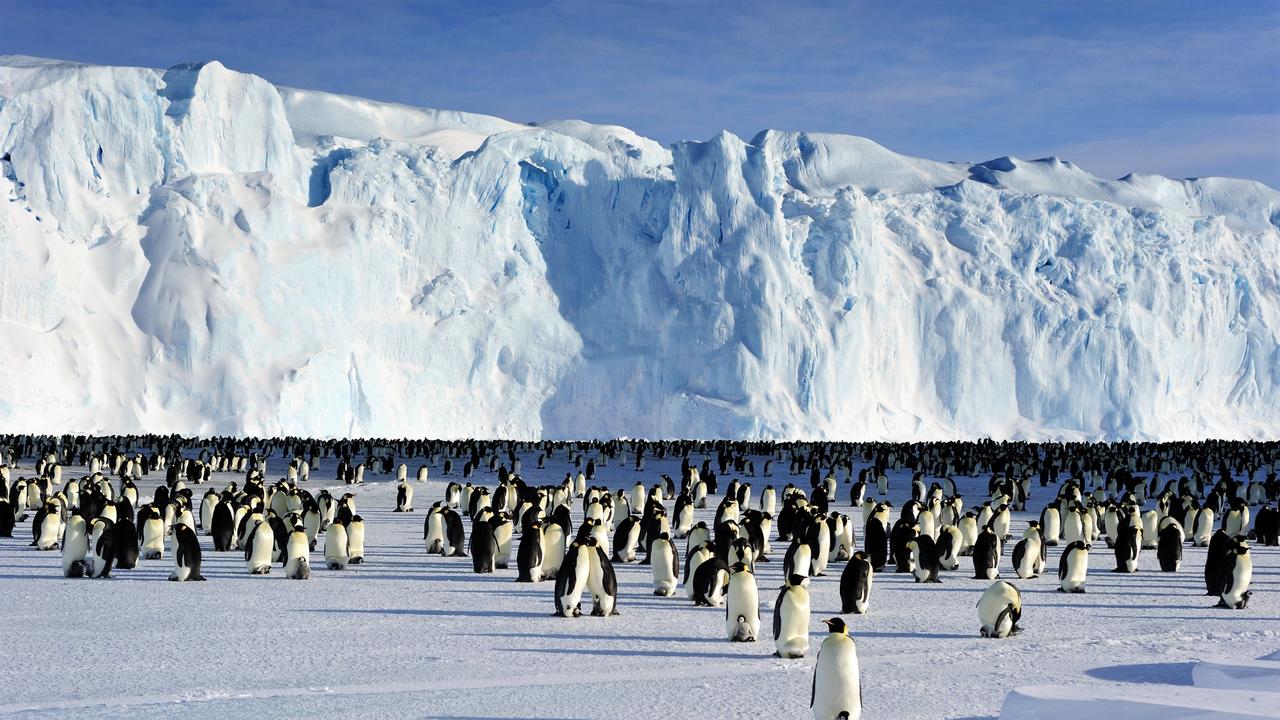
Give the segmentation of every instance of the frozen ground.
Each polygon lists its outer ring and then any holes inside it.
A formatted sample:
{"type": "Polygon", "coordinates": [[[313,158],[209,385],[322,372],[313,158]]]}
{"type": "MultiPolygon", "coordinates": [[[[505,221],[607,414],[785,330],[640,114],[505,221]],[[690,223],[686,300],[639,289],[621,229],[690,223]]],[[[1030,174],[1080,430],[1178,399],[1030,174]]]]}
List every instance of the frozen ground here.
{"type": "MultiPolygon", "coordinates": [[[[765,639],[753,644],[731,644],[723,638],[723,609],[696,608],[682,595],[665,599],[652,596],[648,566],[618,564],[620,617],[552,618],[552,583],[516,584],[514,568],[483,577],[472,573],[469,559],[426,556],[421,541],[423,510],[443,495],[444,481],[438,477],[417,488],[413,514],[393,514],[395,486],[388,476],[376,475],[356,491],[359,511],[368,523],[367,564],[336,573],[318,567],[309,582],[286,581],[277,568],[271,576],[248,576],[238,553],[214,553],[204,537],[207,583],[166,583],[171,561],[147,561],[108,580],[63,580],[58,554],[29,548],[29,521],[0,543],[0,589],[10,661],[0,664],[0,716],[132,718],[201,717],[429,717],[434,718],[807,717],[812,660],[822,636],[820,619],[837,614],[839,562],[814,582],[811,656],[785,662],[774,657],[769,629],[783,551],[775,541],[774,562],[758,565],[765,639]]],[[[1024,633],[1007,640],[980,639],[974,605],[988,582],[969,579],[968,560],[936,586],[915,585],[909,575],[880,574],[875,581],[868,616],[847,616],[861,656],[866,718],[952,718],[997,716],[1008,692],[1021,685],[1074,684],[1081,698],[1120,690],[1175,697],[1191,685],[1195,660],[1251,661],[1280,649],[1280,555],[1275,548],[1255,547],[1254,597],[1247,611],[1217,611],[1202,593],[1203,549],[1187,548],[1181,574],[1159,573],[1154,552],[1143,552],[1138,575],[1117,575],[1107,551],[1093,553],[1087,595],[1055,593],[1058,548],[1050,549],[1047,577],[1013,581],[1024,591],[1024,633]]],[[[616,488],[678,474],[678,460],[650,461],[644,474],[612,465],[598,469],[597,482],[616,488]]],[[[526,454],[524,478],[534,484],[559,482],[568,467],[562,452],[541,472],[526,454]]],[[[985,495],[986,478],[955,478],[969,506],[985,495]]],[[[306,485],[312,493],[332,484],[333,464],[326,460],[306,485]]],[[[909,477],[896,473],[889,492],[897,507],[909,496],[909,477]]],[[[782,473],[752,480],[756,501],[765,483],[808,482],[782,473]]],[[[1251,705],[1265,716],[1280,713],[1277,695],[1251,705]]],[[[1035,487],[1029,504],[1038,510],[1054,491],[1035,487]]],[[[481,471],[471,481],[493,487],[495,475],[481,471]]],[[[1030,513],[1016,515],[1012,533],[1019,536],[1030,513]]],[[[845,483],[834,509],[849,513],[845,483]]],[[[1007,545],[1001,575],[1013,578],[1007,545]]],[[[153,473],[144,484],[144,498],[160,479],[153,473]]],[[[279,474],[285,463],[276,457],[269,467],[279,474]]],[[[219,486],[239,475],[217,475],[219,486]]]]}

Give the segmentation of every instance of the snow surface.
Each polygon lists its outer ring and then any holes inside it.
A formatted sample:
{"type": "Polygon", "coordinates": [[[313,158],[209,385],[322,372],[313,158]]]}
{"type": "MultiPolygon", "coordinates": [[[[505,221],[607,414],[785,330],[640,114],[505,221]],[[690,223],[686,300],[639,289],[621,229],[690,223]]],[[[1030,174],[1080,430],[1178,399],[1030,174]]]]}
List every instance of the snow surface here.
{"type": "Polygon", "coordinates": [[[1275,437],[1280,416],[1280,192],[1255,182],[1218,178],[1175,180],[1146,174],[1105,181],[1058,159],[946,163],[902,156],[864,138],[769,130],[747,142],[729,133],[665,148],[624,128],[567,120],[525,125],[482,115],[416,108],[278,86],[213,62],[154,69],[95,66],[0,56],[0,193],[0,321],[8,351],[0,378],[0,431],[119,432],[156,429],[189,433],[494,437],[1111,438],[1275,437]]]}
{"type": "MultiPolygon", "coordinates": [[[[0,543],[0,579],[7,615],[5,634],[13,662],[0,664],[0,716],[133,718],[208,717],[480,718],[807,717],[811,674],[824,619],[838,614],[840,561],[813,582],[810,656],[792,661],[773,658],[771,637],[749,645],[725,641],[723,609],[694,607],[684,596],[654,597],[648,566],[618,564],[619,617],[553,618],[553,583],[515,584],[515,568],[483,576],[472,574],[469,559],[426,556],[421,539],[425,508],[443,497],[444,477],[416,485],[414,514],[394,514],[395,484],[382,474],[360,487],[331,484],[333,461],[323,461],[306,488],[353,491],[367,526],[367,563],[338,572],[317,565],[311,581],[287,581],[277,567],[270,576],[248,576],[239,552],[215,553],[203,536],[206,583],[167,583],[171,560],[143,561],[135,571],[115,571],[110,580],[62,579],[59,554],[27,547],[30,521],[0,543]]],[[[1050,548],[1047,575],[1031,581],[1013,578],[1007,542],[999,571],[1024,593],[1023,633],[1004,640],[981,639],[975,605],[990,582],[973,580],[968,558],[939,585],[916,585],[910,575],[877,574],[867,616],[845,616],[859,649],[867,718],[973,718],[1081,718],[1062,713],[1064,696],[1104,703],[1119,696],[1190,705],[1223,695],[1192,687],[1194,661],[1240,664],[1280,650],[1280,550],[1254,546],[1254,595],[1247,611],[1218,610],[1203,592],[1204,548],[1187,547],[1180,574],[1160,573],[1154,551],[1142,551],[1137,575],[1112,574],[1107,550],[1093,553],[1086,595],[1056,593],[1058,548],[1050,548]],[[1017,689],[1048,682],[1068,689],[1017,689]]],[[[616,464],[598,468],[597,483],[628,490],[638,478],[649,484],[664,472],[678,477],[679,460],[649,458],[644,474],[616,464]]],[[[758,564],[763,629],[770,627],[784,550],[774,541],[773,562],[758,564]]],[[[559,483],[571,466],[561,452],[540,472],[533,453],[523,453],[524,478],[532,484],[559,483]]],[[[910,494],[910,476],[892,471],[889,497],[899,509],[910,494]]],[[[987,477],[957,477],[958,489],[969,499],[985,496],[987,477]]],[[[757,500],[764,485],[806,484],[807,476],[750,477],[757,500]]],[[[1035,486],[1028,507],[1037,508],[1057,493],[1035,486]]],[[[1019,537],[1032,513],[1015,513],[1011,531],[1019,537]]],[[[833,509],[849,514],[845,477],[833,509]]],[[[1161,720],[1219,715],[1172,714],[1167,704],[1158,706],[1161,720]]],[[[1263,693],[1236,690],[1227,700],[1238,705],[1263,693]]],[[[497,475],[482,470],[470,481],[492,487],[497,475]]],[[[275,478],[286,465],[278,456],[269,463],[267,478],[275,478]]],[[[1271,700],[1260,716],[1280,717],[1280,706],[1271,700]]],[[[711,521],[718,496],[696,517],[711,521]]],[[[153,473],[142,485],[145,499],[158,481],[153,473]]],[[[214,487],[244,477],[217,474],[214,487]]],[[[83,470],[66,467],[63,478],[78,477],[83,470]]],[[[1144,716],[1127,704],[1124,718],[1144,716]]],[[[581,519],[581,504],[574,502],[575,528],[581,519]]]]}

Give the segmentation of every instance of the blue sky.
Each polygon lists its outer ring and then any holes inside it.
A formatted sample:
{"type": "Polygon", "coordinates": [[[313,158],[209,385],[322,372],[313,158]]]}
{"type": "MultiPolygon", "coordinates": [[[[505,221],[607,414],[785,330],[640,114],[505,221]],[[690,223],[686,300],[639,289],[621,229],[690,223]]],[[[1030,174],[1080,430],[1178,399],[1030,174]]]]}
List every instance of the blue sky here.
{"type": "Polygon", "coordinates": [[[307,2],[51,2],[0,0],[1,52],[114,64],[161,66],[209,58],[284,85],[320,89],[417,105],[489,113],[520,122],[570,117],[627,126],[663,142],[708,138],[723,127],[747,139],[763,128],[841,132],[867,136],[900,152],[943,160],[984,160],[1008,154],[1030,157],[1057,155],[1101,176],[1118,177],[1130,171],[1250,177],[1280,188],[1280,2],[1015,2],[1005,3],[649,2],[307,2]]]}

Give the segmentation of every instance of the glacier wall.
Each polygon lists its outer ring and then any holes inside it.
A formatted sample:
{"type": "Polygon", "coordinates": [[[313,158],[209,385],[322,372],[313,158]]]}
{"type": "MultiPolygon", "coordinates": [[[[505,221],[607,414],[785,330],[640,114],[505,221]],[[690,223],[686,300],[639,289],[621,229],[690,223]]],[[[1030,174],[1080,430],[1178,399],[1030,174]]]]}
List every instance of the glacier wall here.
{"type": "Polygon", "coordinates": [[[1280,425],[1280,193],[1257,182],[1217,178],[1182,180],[1137,175],[1106,182],[1058,159],[941,163],[898,155],[861,137],[766,131],[747,141],[727,133],[666,148],[625,128],[562,120],[525,126],[486,116],[415,108],[280,87],[211,62],[163,70],[90,66],[9,56],[0,65],[0,431],[551,437],[662,436],[868,439],[1277,437],[1280,425]]]}

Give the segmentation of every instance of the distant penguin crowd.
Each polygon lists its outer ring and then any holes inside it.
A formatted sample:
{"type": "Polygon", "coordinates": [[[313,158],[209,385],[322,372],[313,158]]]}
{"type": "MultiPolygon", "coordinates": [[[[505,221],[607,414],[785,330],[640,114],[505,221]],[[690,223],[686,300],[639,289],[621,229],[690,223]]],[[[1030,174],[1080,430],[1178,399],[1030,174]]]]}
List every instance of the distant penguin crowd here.
{"type": "MultiPolygon", "coordinates": [[[[1087,593],[1090,564],[1121,575],[1136,573],[1142,553],[1155,551],[1161,572],[1181,573],[1185,546],[1205,547],[1204,589],[1220,609],[1246,610],[1253,593],[1251,545],[1280,544],[1280,444],[1255,442],[1048,444],[1005,442],[887,444],[623,440],[583,442],[336,440],[238,438],[2,436],[0,448],[0,537],[11,537],[18,523],[31,522],[32,548],[61,552],[63,577],[105,578],[148,561],[169,561],[171,581],[203,581],[202,552],[242,552],[245,573],[306,580],[316,571],[341,571],[365,561],[365,527],[353,493],[303,489],[323,460],[334,466],[333,486],[360,485],[373,475],[395,477],[394,513],[419,513],[424,553],[468,562],[476,574],[511,572],[516,583],[547,583],[550,613],[566,618],[617,616],[626,609],[615,566],[648,565],[654,596],[722,610],[724,640],[750,644],[771,630],[773,655],[783,659],[805,658],[810,650],[811,584],[837,577],[841,617],[873,613],[873,586],[879,573],[900,573],[927,587],[961,576],[986,583],[974,596],[978,637],[1009,638],[1020,632],[1024,606],[1018,583],[1040,581],[1056,552],[1058,592],[1087,593]],[[780,561],[783,575],[768,618],[762,618],[757,565],[780,561]],[[528,484],[521,475],[523,461],[534,459],[544,477],[553,461],[569,468],[557,484],[528,484]],[[988,478],[985,496],[973,501],[957,492],[956,476],[988,478]],[[646,475],[646,459],[679,461],[679,473],[646,475]],[[888,499],[891,483],[909,482],[910,498],[897,507],[888,499]],[[444,483],[437,500],[420,491],[434,470],[444,483]],[[163,475],[148,499],[138,489],[149,474],[163,475]],[[1027,522],[1020,537],[1011,533],[1014,513],[1027,522]],[[615,487],[622,470],[640,479],[615,487]],[[612,466],[612,490],[597,474],[612,466]],[[785,474],[792,480],[777,488],[771,478],[785,474]]],[[[839,616],[829,618],[817,655],[809,704],[814,718],[860,718],[863,708],[855,629],[839,616]]]]}

